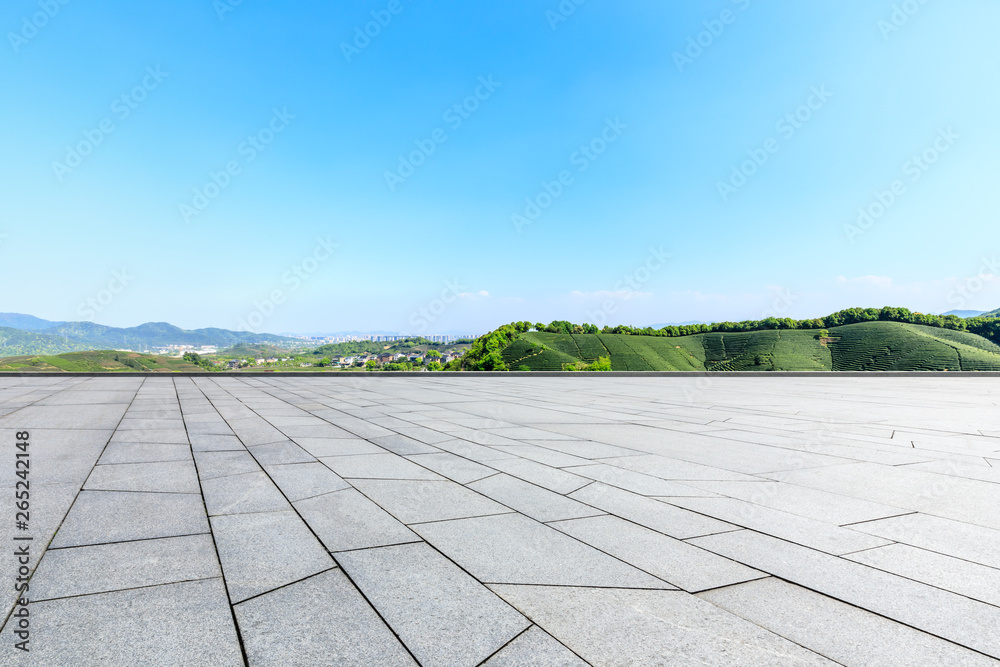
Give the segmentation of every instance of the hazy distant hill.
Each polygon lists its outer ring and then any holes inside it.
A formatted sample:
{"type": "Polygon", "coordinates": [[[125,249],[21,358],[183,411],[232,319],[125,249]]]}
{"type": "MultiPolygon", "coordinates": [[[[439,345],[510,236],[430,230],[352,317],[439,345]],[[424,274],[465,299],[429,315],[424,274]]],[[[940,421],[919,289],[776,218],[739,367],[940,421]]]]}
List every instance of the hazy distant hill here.
{"type": "MultiPolygon", "coordinates": [[[[950,315],[954,315],[958,317],[964,318],[968,318],[980,316],[984,315],[986,311],[972,310],[951,310],[941,314],[945,316],[950,315]]],[[[998,311],[992,311],[995,313],[998,311]]]]}
{"type": "Polygon", "coordinates": [[[65,323],[63,322],[46,320],[30,315],[15,313],[0,313],[0,327],[5,327],[29,331],[44,330],[65,323]]]}
{"type": "MultiPolygon", "coordinates": [[[[50,322],[51,326],[30,329],[8,326],[0,326],[0,357],[59,353],[88,350],[129,349],[138,351],[173,344],[198,346],[213,345],[221,348],[241,344],[288,344],[300,342],[293,338],[268,334],[260,334],[215,328],[184,330],[168,323],[148,323],[133,327],[124,328],[110,327],[89,322],[50,322]]],[[[4,314],[5,321],[17,321],[38,327],[48,321],[26,315],[4,314]]]]}

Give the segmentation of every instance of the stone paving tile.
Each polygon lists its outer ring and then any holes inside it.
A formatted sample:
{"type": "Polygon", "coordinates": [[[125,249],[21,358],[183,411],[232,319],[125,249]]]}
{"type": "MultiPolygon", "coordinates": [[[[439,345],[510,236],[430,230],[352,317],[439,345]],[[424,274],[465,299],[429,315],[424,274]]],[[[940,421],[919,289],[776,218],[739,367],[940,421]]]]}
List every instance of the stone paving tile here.
{"type": "Polygon", "coordinates": [[[439,449],[476,462],[482,463],[486,465],[490,465],[490,461],[501,460],[513,460],[517,458],[513,455],[503,451],[464,440],[460,439],[450,439],[433,444],[439,449]]]}
{"type": "Polygon", "coordinates": [[[241,514],[259,512],[270,512],[288,509],[288,502],[280,491],[263,471],[201,480],[205,504],[209,515],[241,514]]]}
{"type": "Polygon", "coordinates": [[[370,438],[371,442],[391,452],[401,455],[428,454],[438,453],[442,450],[409,437],[397,434],[383,436],[370,438]]]}
{"type": "MultiPolygon", "coordinates": [[[[31,624],[32,640],[30,654],[13,655],[8,646],[3,647],[5,664],[40,666],[93,665],[148,665],[169,664],[214,667],[238,666],[244,663],[222,579],[215,579],[171,584],[40,602],[31,605],[31,624]]],[[[9,629],[5,627],[3,635],[9,638],[9,629]]]]}
{"type": "Polygon", "coordinates": [[[441,476],[398,455],[389,453],[379,454],[324,457],[320,460],[344,479],[360,478],[371,479],[444,480],[441,476]]]}
{"type": "Polygon", "coordinates": [[[535,667],[587,667],[588,664],[537,626],[532,626],[527,630],[517,637],[483,664],[483,667],[520,667],[524,665],[531,665],[535,667]]]}
{"type": "Polygon", "coordinates": [[[329,554],[293,510],[274,512],[215,516],[211,518],[212,528],[230,597],[234,604],[265,592],[332,568],[335,564],[329,554]]]}
{"type": "Polygon", "coordinates": [[[1000,570],[903,544],[892,544],[847,555],[844,558],[934,586],[977,600],[1000,607],[1000,570]]]}
{"type": "Polygon", "coordinates": [[[199,494],[178,494],[96,491],[81,491],[53,540],[50,548],[57,548],[205,533],[209,530],[202,499],[199,494]]]}
{"type": "Polygon", "coordinates": [[[358,490],[405,524],[434,521],[439,521],[512,512],[512,510],[468,488],[447,480],[435,481],[354,479],[350,482],[358,490]]]}
{"type": "Polygon", "coordinates": [[[32,602],[44,600],[185,581],[220,577],[221,573],[211,534],[194,535],[59,549],[48,551],[29,582],[32,602]]]}
{"type": "Polygon", "coordinates": [[[499,515],[413,525],[415,532],[482,582],[608,587],[656,588],[667,589],[673,586],[545,525],[518,514],[499,515]]]}
{"type": "Polygon", "coordinates": [[[600,483],[594,483],[570,495],[570,498],[675,538],[682,539],[739,529],[735,525],[671,505],[664,502],[600,483]]]}
{"type": "Polygon", "coordinates": [[[121,491],[140,491],[170,493],[199,493],[200,489],[193,461],[179,461],[98,465],[92,471],[84,486],[88,490],[121,491]]]}
{"type": "Polygon", "coordinates": [[[772,577],[703,593],[698,596],[747,620],[844,665],[883,665],[887,667],[911,667],[915,665],[966,666],[996,666],[997,661],[953,643],[832,598],[772,577]]]}
{"type": "Polygon", "coordinates": [[[916,513],[852,525],[850,529],[886,539],[937,552],[995,568],[1000,568],[1000,530],[993,529],[924,514],[916,513]]]}
{"type": "Polygon", "coordinates": [[[950,592],[840,558],[747,530],[692,539],[692,543],[789,581],[1000,659],[1000,609],[950,592]]]}
{"type": "Polygon", "coordinates": [[[529,626],[530,622],[477,581],[425,544],[411,544],[348,552],[337,555],[339,563],[422,665],[477,666],[529,626]]]}
{"type": "Polygon", "coordinates": [[[668,480],[683,481],[695,480],[708,481],[757,481],[761,478],[713,467],[652,454],[641,454],[630,456],[606,458],[601,461],[605,464],[638,472],[668,480]]]}
{"type": "Polygon", "coordinates": [[[335,665],[347,667],[406,666],[417,664],[382,620],[340,570],[336,568],[236,605],[235,612],[249,663],[253,665],[335,665]]]}
{"type": "Polygon", "coordinates": [[[568,472],[642,495],[651,496],[708,496],[716,494],[680,482],[664,480],[660,478],[604,464],[589,464],[591,465],[563,468],[568,472]]]}
{"type": "Polygon", "coordinates": [[[483,465],[447,452],[439,452],[438,453],[411,455],[406,458],[451,480],[464,485],[486,477],[498,474],[498,471],[483,465]]]}
{"type": "Polygon", "coordinates": [[[510,475],[543,487],[560,494],[569,494],[591,483],[591,479],[532,461],[517,458],[492,461],[489,465],[510,475]]]}
{"type": "Polygon", "coordinates": [[[186,444],[125,443],[121,442],[116,442],[108,444],[97,463],[100,465],[107,464],[142,463],[173,461],[192,461],[191,447],[186,444]]]}
{"type": "Polygon", "coordinates": [[[266,466],[266,470],[274,482],[290,502],[295,501],[349,488],[351,486],[319,461],[309,463],[303,463],[272,465],[266,466]]]}
{"type": "Polygon", "coordinates": [[[768,575],[729,559],[614,516],[605,516],[553,522],[550,526],[678,587],[691,593],[762,578],[768,575]]]}
{"type": "Polygon", "coordinates": [[[768,476],[781,481],[860,499],[867,502],[878,503],[904,508],[898,514],[908,511],[918,511],[1000,530],[1000,513],[983,510],[995,504],[998,492],[996,484],[912,469],[908,466],[896,467],[865,463],[858,463],[815,470],[802,470],[774,474],[768,476]]]}
{"type": "Polygon", "coordinates": [[[387,512],[353,488],[294,502],[294,506],[329,551],[334,552],[383,546],[420,541],[419,537],[387,512]]]}
{"type": "Polygon", "coordinates": [[[812,519],[838,525],[849,524],[903,514],[909,511],[900,507],[881,504],[793,484],[766,481],[750,482],[715,482],[691,481],[691,485],[715,493],[812,519]]]}
{"type": "Polygon", "coordinates": [[[510,476],[500,473],[468,485],[468,487],[506,506],[541,522],[595,516],[604,512],[559,494],[510,476]]]}
{"type": "Polygon", "coordinates": [[[253,446],[247,448],[261,465],[288,464],[315,462],[316,458],[312,456],[292,441],[285,441],[253,446]]]}
{"type": "Polygon", "coordinates": [[[304,450],[316,458],[332,456],[357,455],[385,453],[386,450],[363,439],[357,438],[305,438],[297,437],[293,440],[304,450]]]}
{"type": "Polygon", "coordinates": [[[839,555],[889,544],[888,540],[860,533],[850,528],[845,528],[737,499],[724,497],[714,498],[683,498],[674,497],[661,499],[665,502],[743,527],[832,554],[839,555]]]}
{"type": "Polygon", "coordinates": [[[493,591],[591,664],[613,666],[694,664],[727,667],[734,665],[830,665],[834,663],[813,652],[684,592],[540,586],[490,585],[493,591]]]}
{"type": "Polygon", "coordinates": [[[240,439],[233,435],[194,434],[190,434],[190,440],[193,451],[214,451],[247,450],[240,439]]]}
{"type": "Polygon", "coordinates": [[[261,467],[247,449],[239,450],[207,451],[195,451],[194,454],[199,478],[204,481],[222,477],[262,471],[261,467]]]}
{"type": "Polygon", "coordinates": [[[112,437],[111,442],[181,444],[189,444],[187,432],[182,428],[175,429],[140,429],[125,431],[116,431],[112,437]]]}

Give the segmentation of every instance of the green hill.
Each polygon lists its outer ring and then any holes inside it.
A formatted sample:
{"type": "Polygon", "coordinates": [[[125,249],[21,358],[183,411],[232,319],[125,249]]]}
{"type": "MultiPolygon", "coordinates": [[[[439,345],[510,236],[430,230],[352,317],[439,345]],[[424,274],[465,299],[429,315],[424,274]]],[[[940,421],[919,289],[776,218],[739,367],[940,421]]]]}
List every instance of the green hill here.
{"type": "Polygon", "coordinates": [[[531,370],[535,371],[580,370],[663,371],[831,371],[981,370],[1000,371],[1000,319],[981,317],[967,319],[914,313],[905,309],[888,307],[880,309],[849,309],[821,318],[806,320],[776,319],[639,329],[622,325],[600,329],[591,324],[576,325],[562,320],[548,324],[521,322],[505,325],[475,341],[469,351],[454,367],[466,370],[531,370]]]}
{"type": "MultiPolygon", "coordinates": [[[[167,323],[149,323],[127,328],[110,327],[87,322],[49,322],[50,326],[29,330],[0,325],[0,356],[55,354],[74,351],[118,349],[143,350],[172,344],[197,346],[214,345],[220,348],[242,344],[255,345],[266,344],[278,346],[302,347],[302,340],[275,335],[211,328],[185,330],[167,323]]],[[[4,317],[0,322],[18,322],[24,325],[32,325],[30,316],[3,313],[4,317]]]]}
{"type": "Polygon", "coordinates": [[[41,372],[156,372],[160,373],[179,372],[201,372],[205,370],[185,359],[136,353],[104,350],[66,353],[57,355],[43,355],[0,358],[0,372],[20,371],[41,372]]]}
{"type": "Polygon", "coordinates": [[[616,334],[561,334],[541,332],[525,332],[500,352],[505,364],[511,370],[555,371],[575,362],[592,363],[600,357],[610,357],[613,371],[816,371],[1000,370],[1000,347],[978,335],[913,324],[890,322],[869,322],[830,328],[828,337],[820,339],[816,330],[769,330],[752,332],[695,334],[681,337],[664,337],[616,334]]]}

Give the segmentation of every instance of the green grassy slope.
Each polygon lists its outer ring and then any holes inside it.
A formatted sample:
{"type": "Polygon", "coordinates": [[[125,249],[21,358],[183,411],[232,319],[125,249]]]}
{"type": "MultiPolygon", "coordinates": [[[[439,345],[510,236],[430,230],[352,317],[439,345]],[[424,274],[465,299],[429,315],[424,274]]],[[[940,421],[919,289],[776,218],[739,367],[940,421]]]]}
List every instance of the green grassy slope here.
{"type": "Polygon", "coordinates": [[[55,355],[25,356],[0,358],[0,371],[61,372],[201,372],[205,370],[183,359],[127,352],[107,351],[88,351],[55,355]]]}
{"type": "Polygon", "coordinates": [[[769,330],[735,333],[709,333],[675,337],[608,334],[562,334],[531,332],[522,334],[501,352],[504,360],[510,370],[561,370],[563,365],[579,361],[590,363],[602,356],[610,356],[613,370],[632,371],[772,371],[1000,370],[1000,347],[976,334],[914,324],[891,322],[866,322],[829,328],[830,340],[819,341],[816,330],[769,330]]]}

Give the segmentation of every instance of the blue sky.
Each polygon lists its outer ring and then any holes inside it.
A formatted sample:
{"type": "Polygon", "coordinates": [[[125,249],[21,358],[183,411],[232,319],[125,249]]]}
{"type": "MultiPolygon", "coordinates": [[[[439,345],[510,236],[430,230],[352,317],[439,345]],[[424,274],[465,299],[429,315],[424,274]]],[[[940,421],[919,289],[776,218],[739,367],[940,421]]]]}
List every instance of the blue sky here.
{"type": "Polygon", "coordinates": [[[1000,6],[992,0],[792,2],[732,1],[518,1],[486,3],[385,0],[346,3],[201,0],[158,3],[9,0],[0,11],[0,121],[0,274],[4,288],[0,310],[128,327],[146,321],[267,331],[481,331],[518,319],[634,324],[818,316],[843,307],[897,305],[924,312],[1000,307],[997,181],[1000,152],[1000,45],[994,37],[1000,6]]]}

